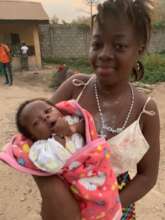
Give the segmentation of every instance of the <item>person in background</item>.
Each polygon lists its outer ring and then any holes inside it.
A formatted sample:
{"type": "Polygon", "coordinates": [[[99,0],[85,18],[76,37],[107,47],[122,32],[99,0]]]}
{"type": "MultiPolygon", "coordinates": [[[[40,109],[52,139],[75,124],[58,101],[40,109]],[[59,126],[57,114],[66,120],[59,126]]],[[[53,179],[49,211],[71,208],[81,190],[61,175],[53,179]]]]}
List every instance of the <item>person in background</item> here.
{"type": "Polygon", "coordinates": [[[29,48],[26,44],[26,43],[23,42],[20,49],[21,51],[21,69],[24,70],[28,70],[29,69],[28,66],[28,54],[29,48]]]}
{"type": "Polygon", "coordinates": [[[2,65],[2,69],[5,76],[5,84],[6,84],[10,86],[13,84],[13,79],[11,65],[10,53],[10,49],[9,49],[8,45],[1,43],[0,44],[0,61],[2,65]]]}
{"type": "Polygon", "coordinates": [[[66,80],[70,77],[75,74],[78,74],[76,73],[78,72],[74,71],[64,64],[60,65],[57,69],[57,70],[54,75],[52,79],[51,87],[55,89],[56,89],[66,80]]]}

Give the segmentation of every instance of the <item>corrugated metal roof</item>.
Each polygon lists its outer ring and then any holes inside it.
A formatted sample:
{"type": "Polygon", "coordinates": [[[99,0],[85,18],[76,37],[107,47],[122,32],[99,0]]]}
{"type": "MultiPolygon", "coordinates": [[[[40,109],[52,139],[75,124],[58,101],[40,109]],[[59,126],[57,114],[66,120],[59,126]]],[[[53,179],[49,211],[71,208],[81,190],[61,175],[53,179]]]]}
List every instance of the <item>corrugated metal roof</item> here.
{"type": "Polygon", "coordinates": [[[43,8],[41,4],[42,3],[37,2],[23,1],[1,0],[0,1],[0,21],[7,20],[27,20],[44,21],[48,21],[49,19],[47,14],[43,8]]]}

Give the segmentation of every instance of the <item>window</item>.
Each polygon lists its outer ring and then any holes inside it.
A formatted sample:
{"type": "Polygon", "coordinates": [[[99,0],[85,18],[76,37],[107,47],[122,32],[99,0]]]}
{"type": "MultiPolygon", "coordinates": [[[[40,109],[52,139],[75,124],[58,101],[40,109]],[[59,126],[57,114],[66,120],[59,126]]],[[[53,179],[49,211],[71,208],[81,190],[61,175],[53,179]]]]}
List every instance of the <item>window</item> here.
{"type": "Polygon", "coordinates": [[[20,39],[19,34],[15,33],[11,33],[11,43],[12,45],[16,45],[20,44],[20,39]]]}

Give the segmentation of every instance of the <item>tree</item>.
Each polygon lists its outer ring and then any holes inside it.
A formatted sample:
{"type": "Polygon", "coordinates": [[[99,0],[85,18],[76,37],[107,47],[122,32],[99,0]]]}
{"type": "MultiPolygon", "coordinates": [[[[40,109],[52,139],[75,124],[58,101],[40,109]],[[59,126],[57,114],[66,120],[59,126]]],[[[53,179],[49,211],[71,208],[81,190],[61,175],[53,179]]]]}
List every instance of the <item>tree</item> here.
{"type": "Polygon", "coordinates": [[[55,14],[50,20],[50,24],[59,24],[59,19],[55,14]]]}
{"type": "Polygon", "coordinates": [[[61,23],[64,25],[68,25],[69,23],[63,19],[62,18],[61,23]]]}
{"type": "Polygon", "coordinates": [[[94,6],[99,3],[100,0],[85,0],[86,2],[90,7],[90,14],[91,20],[91,24],[92,26],[92,22],[93,10],[93,6],[94,6]]]}
{"type": "Polygon", "coordinates": [[[154,5],[153,4],[154,8],[152,18],[154,23],[165,21],[165,12],[164,14],[165,8],[165,1],[163,0],[155,0],[153,1],[154,5]]]}
{"type": "Polygon", "coordinates": [[[165,21],[165,1],[164,0],[160,0],[158,5],[157,12],[158,16],[161,21],[165,21]]]}
{"type": "Polygon", "coordinates": [[[89,17],[84,16],[81,16],[77,17],[78,18],[72,20],[71,24],[84,24],[90,26],[90,17],[88,16],[89,17]]]}

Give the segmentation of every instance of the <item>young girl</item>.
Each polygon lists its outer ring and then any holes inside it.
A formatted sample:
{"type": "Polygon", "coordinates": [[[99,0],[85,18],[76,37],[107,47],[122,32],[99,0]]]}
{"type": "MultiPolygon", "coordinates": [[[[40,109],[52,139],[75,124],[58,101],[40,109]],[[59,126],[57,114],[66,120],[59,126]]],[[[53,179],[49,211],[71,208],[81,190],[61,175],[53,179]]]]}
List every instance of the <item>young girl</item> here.
{"type": "MultiPolygon", "coordinates": [[[[120,190],[120,197],[123,208],[123,213],[122,220],[135,219],[135,215],[134,202],[142,198],[155,184],[158,176],[159,158],[159,133],[160,129],[159,124],[159,114],[155,102],[151,99],[140,93],[129,81],[131,74],[137,79],[141,79],[143,75],[143,66],[139,60],[143,54],[150,40],[151,26],[150,13],[152,6],[150,0],[106,0],[104,3],[98,6],[98,13],[93,19],[93,23],[92,36],[89,57],[95,73],[94,77],[83,75],[76,75],[66,81],[56,92],[52,98],[52,102],[56,103],[62,100],[77,99],[80,105],[91,113],[95,120],[98,132],[105,136],[111,146],[112,156],[112,164],[117,176],[120,190]],[[128,173],[134,167],[138,168],[136,174],[131,180],[128,173]]],[[[49,178],[35,178],[41,193],[42,199],[42,216],[44,220],[50,220],[54,219],[59,220],[75,220],[80,219],[78,205],[61,180],[55,177],[49,178]],[[65,207],[65,213],[60,207],[65,207]]]]}

